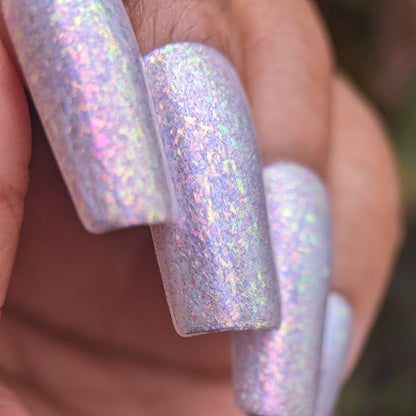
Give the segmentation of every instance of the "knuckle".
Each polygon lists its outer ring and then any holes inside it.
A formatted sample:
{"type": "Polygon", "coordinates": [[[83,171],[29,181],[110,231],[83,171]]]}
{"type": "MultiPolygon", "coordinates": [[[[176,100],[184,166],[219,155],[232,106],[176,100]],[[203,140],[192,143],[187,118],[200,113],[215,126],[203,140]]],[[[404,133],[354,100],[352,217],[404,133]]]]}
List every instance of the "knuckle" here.
{"type": "Polygon", "coordinates": [[[134,29],[140,43],[141,48],[146,52],[163,44],[180,41],[197,41],[206,43],[210,43],[210,38],[216,36],[218,32],[215,28],[224,23],[226,15],[225,11],[227,2],[219,0],[160,0],[156,1],[152,0],[125,0],[125,4],[131,20],[134,29]]]}
{"type": "Polygon", "coordinates": [[[21,220],[23,212],[25,195],[26,195],[26,187],[20,187],[15,186],[10,182],[0,178],[0,209],[8,216],[10,225],[15,229],[20,229],[21,220]]]}
{"type": "Polygon", "coordinates": [[[239,6],[235,8],[242,17],[241,22],[244,40],[248,45],[247,49],[256,52],[260,50],[266,53],[275,53],[285,57],[286,67],[296,75],[303,74],[327,81],[327,76],[332,69],[332,57],[331,48],[325,28],[317,12],[308,0],[282,0],[278,1],[270,0],[264,0],[253,2],[246,0],[235,0],[234,4],[239,6]]]}
{"type": "Polygon", "coordinates": [[[311,3],[305,0],[302,0],[302,7],[306,10],[303,15],[305,20],[304,25],[303,40],[304,46],[309,52],[310,57],[309,58],[314,64],[317,69],[327,74],[332,71],[333,64],[332,59],[333,54],[326,28],[320,16],[311,3]]]}
{"type": "Polygon", "coordinates": [[[247,0],[232,0],[239,28],[242,57],[242,72],[253,111],[259,138],[260,148],[265,163],[270,163],[280,158],[293,159],[318,171],[322,176],[326,176],[328,158],[330,90],[332,75],[332,56],[325,30],[316,12],[307,0],[259,0],[255,2],[247,0]],[[275,131],[285,129],[285,139],[277,139],[275,131]]]}

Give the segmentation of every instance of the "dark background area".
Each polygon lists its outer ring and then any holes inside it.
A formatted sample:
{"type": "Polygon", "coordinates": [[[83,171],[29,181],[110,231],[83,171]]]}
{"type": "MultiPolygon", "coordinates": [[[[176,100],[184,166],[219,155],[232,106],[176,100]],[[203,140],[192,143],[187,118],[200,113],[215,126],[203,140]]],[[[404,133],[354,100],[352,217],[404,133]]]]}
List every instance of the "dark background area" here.
{"type": "Polygon", "coordinates": [[[340,69],[349,75],[370,98],[383,116],[391,133],[392,143],[398,159],[405,201],[406,221],[406,238],[385,303],[366,349],[352,378],[348,384],[341,399],[337,415],[346,416],[416,416],[416,237],[416,1],[406,0],[319,0],[318,4],[328,23],[340,69]]]}

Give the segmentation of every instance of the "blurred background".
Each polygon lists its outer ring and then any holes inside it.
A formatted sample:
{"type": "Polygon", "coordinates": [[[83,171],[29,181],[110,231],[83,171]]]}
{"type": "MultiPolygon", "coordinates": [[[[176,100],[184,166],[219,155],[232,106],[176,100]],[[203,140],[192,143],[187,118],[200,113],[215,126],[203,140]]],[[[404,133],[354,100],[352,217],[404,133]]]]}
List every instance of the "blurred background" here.
{"type": "Polygon", "coordinates": [[[384,117],[391,134],[393,146],[399,161],[407,220],[407,231],[406,240],[383,309],[353,378],[349,382],[341,399],[337,415],[344,416],[416,416],[416,0],[318,0],[319,7],[327,20],[336,50],[340,68],[350,76],[370,98],[384,117]]]}

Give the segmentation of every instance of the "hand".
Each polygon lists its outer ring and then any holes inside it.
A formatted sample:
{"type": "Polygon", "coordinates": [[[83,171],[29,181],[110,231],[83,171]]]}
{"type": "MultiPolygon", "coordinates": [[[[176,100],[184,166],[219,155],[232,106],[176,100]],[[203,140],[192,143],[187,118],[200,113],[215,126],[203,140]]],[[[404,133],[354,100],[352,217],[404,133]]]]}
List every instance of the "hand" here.
{"type": "MultiPolygon", "coordinates": [[[[238,415],[233,405],[229,372],[229,335],[222,334],[186,339],[180,338],[174,333],[164,296],[148,228],[136,228],[100,236],[89,235],[81,227],[61,179],[38,120],[33,111],[31,121],[19,71],[3,24],[0,50],[0,302],[4,302],[8,280],[12,276],[0,332],[0,378],[16,395],[0,388],[0,413],[16,416],[37,415],[189,415],[238,415]]],[[[282,159],[296,161],[317,171],[326,181],[332,200],[334,236],[334,264],[333,287],[351,301],[356,315],[346,374],[350,373],[360,353],[384,292],[400,237],[401,228],[399,195],[395,167],[383,128],[369,105],[336,71],[325,29],[314,7],[305,0],[256,0],[147,1],[129,0],[126,4],[143,54],[163,44],[179,41],[195,41],[211,45],[229,57],[242,78],[251,104],[264,164],[282,159]]]]}

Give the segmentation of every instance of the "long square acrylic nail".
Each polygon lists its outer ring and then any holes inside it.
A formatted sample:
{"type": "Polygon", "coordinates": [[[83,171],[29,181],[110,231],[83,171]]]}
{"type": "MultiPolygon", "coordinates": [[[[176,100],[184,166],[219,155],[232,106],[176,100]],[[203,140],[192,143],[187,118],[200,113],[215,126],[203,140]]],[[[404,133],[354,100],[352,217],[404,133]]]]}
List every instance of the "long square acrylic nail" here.
{"type": "Polygon", "coordinates": [[[312,416],[318,384],[322,335],[329,282],[331,257],[330,219],[327,194],[324,186],[316,174],[308,169],[294,163],[280,162],[265,168],[264,173],[269,219],[274,252],[274,257],[279,274],[282,302],[282,322],[279,330],[251,331],[233,334],[235,396],[238,407],[246,413],[264,416],[312,416]]]}
{"type": "Polygon", "coordinates": [[[3,8],[6,24],[29,88],[62,174],[81,220],[87,229],[93,232],[101,232],[133,225],[171,221],[175,219],[175,201],[170,180],[167,175],[166,163],[143,70],[142,58],[127,13],[121,0],[3,0],[3,8]]]}
{"type": "Polygon", "coordinates": [[[280,323],[278,285],[268,226],[261,165],[254,129],[243,88],[236,72],[228,60],[218,52],[207,46],[194,43],[182,43],[165,46],[145,56],[145,65],[168,161],[169,168],[178,200],[179,221],[171,225],[162,224],[152,227],[156,251],[174,323],[179,335],[188,336],[217,331],[276,328],[280,323]]]}

